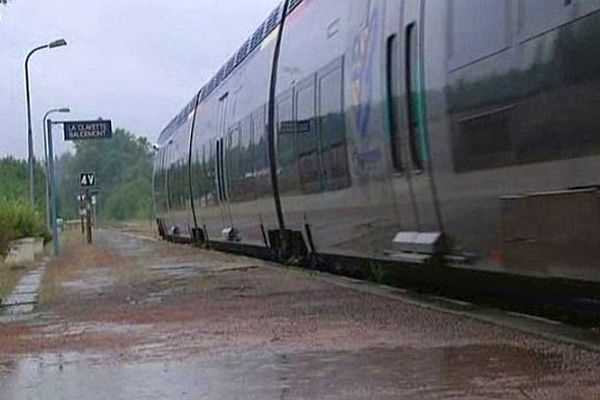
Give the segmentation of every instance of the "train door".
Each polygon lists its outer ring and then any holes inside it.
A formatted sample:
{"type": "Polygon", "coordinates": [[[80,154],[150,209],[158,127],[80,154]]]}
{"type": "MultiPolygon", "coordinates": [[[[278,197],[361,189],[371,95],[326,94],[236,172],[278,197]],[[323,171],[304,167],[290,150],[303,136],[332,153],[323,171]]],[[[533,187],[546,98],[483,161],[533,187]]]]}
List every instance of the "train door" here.
{"type": "Polygon", "coordinates": [[[218,133],[215,145],[215,181],[217,192],[217,198],[220,210],[222,223],[223,233],[226,238],[231,239],[235,234],[233,227],[233,221],[230,204],[228,165],[228,153],[229,141],[227,133],[228,97],[227,93],[219,99],[218,122],[217,127],[218,133]]]}
{"type": "Polygon", "coordinates": [[[427,93],[423,66],[424,60],[423,37],[424,33],[423,0],[408,0],[404,2],[391,1],[391,7],[400,7],[399,11],[401,18],[400,31],[388,38],[387,47],[387,55],[388,81],[388,85],[396,92],[390,94],[399,101],[393,102],[391,108],[392,136],[391,145],[394,168],[408,183],[408,190],[414,216],[410,221],[404,221],[403,230],[394,238],[394,247],[399,250],[433,253],[440,251],[443,239],[443,230],[432,172],[428,135],[426,97],[427,93]]]}

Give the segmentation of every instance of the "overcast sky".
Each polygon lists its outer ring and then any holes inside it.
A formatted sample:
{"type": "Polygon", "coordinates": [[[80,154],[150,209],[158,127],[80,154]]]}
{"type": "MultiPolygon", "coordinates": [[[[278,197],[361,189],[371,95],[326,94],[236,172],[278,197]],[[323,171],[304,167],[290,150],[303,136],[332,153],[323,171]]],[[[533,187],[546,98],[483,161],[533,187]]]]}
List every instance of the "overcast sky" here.
{"type": "MultiPolygon", "coordinates": [[[[168,122],[259,25],[281,0],[13,0],[6,6],[0,6],[0,157],[10,155],[26,159],[26,114],[23,63],[27,52],[37,46],[63,37],[70,43],[67,47],[40,51],[33,56],[30,63],[35,149],[38,156],[43,155],[42,116],[50,108],[68,106],[73,110],[71,119],[112,119],[114,126],[126,128],[136,134],[146,136],[153,142],[168,122]]],[[[65,151],[69,147],[60,139],[59,150],[65,151]]]]}

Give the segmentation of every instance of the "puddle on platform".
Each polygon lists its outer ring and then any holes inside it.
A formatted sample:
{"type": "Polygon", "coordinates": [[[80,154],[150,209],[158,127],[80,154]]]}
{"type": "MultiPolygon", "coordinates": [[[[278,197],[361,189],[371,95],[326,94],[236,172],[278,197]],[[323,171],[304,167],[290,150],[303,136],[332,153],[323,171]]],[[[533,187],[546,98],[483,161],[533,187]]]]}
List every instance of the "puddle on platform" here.
{"type": "Polygon", "coordinates": [[[585,387],[586,375],[573,371],[570,375],[561,369],[562,361],[558,356],[551,356],[507,345],[473,345],[460,347],[380,349],[363,350],[358,352],[330,352],[272,355],[261,358],[249,359],[223,356],[220,360],[206,360],[179,362],[160,362],[123,364],[109,360],[97,365],[91,364],[80,355],[74,354],[33,358],[7,364],[0,376],[0,398],[9,400],[44,399],[128,400],[143,399],[233,399],[242,398],[275,399],[285,398],[308,399],[324,398],[331,399],[470,399],[557,398],[566,393],[572,394],[570,398],[584,398],[598,388],[585,387]],[[583,396],[576,396],[578,390],[583,396]]]}

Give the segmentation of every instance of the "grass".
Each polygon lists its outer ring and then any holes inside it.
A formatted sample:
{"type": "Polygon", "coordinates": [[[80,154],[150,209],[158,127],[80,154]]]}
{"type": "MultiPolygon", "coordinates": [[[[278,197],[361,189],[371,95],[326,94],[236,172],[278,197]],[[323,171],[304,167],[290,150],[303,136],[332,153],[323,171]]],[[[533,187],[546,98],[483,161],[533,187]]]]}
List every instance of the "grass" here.
{"type": "Polygon", "coordinates": [[[388,284],[390,277],[390,272],[389,268],[379,263],[375,262],[370,262],[369,264],[370,280],[376,283],[381,284],[388,284]]]}

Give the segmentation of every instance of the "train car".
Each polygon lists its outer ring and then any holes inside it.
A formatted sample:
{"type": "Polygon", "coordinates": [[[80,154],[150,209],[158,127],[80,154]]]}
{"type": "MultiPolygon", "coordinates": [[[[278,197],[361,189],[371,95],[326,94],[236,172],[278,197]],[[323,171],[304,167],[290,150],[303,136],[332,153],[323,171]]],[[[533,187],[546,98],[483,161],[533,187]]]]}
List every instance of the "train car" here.
{"type": "Polygon", "coordinates": [[[277,8],[161,134],[154,167],[155,207],[161,232],[165,237],[268,250],[282,258],[316,255],[345,256],[419,263],[434,258],[452,266],[466,264],[473,268],[544,277],[600,281],[600,273],[600,97],[600,0],[291,0],[277,8]]]}

